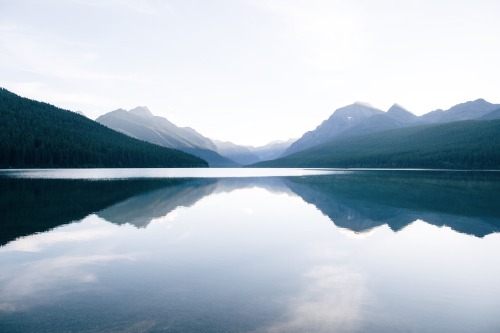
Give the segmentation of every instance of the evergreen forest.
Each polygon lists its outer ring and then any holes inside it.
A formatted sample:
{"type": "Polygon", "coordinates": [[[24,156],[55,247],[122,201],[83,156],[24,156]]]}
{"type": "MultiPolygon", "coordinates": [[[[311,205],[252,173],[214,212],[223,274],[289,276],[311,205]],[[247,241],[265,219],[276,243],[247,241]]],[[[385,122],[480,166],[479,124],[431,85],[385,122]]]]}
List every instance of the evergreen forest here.
{"type": "Polygon", "coordinates": [[[352,138],[335,140],[275,160],[257,163],[254,167],[316,167],[339,168],[425,168],[448,169],[500,169],[500,120],[483,121],[475,120],[467,120],[435,125],[425,125],[391,130],[352,138]]]}
{"type": "Polygon", "coordinates": [[[21,97],[0,87],[0,168],[76,168],[111,167],[208,167],[207,162],[195,156],[173,149],[163,147],[135,139],[110,129],[77,113],[61,109],[46,103],[36,101],[21,97]]]}

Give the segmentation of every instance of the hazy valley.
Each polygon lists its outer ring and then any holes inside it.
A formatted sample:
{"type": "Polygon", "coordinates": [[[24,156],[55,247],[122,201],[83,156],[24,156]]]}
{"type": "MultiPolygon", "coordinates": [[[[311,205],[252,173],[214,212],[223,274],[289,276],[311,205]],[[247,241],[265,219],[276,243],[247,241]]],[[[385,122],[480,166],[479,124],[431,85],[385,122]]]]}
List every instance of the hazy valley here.
{"type": "Polygon", "coordinates": [[[266,167],[407,168],[476,169],[500,169],[500,106],[481,99],[456,105],[447,110],[436,110],[418,117],[396,103],[385,112],[363,103],[356,103],[335,110],[332,115],[313,130],[305,133],[299,138],[273,142],[259,147],[245,146],[209,138],[189,127],[179,127],[165,118],[155,115],[146,107],[137,107],[128,111],[119,109],[104,114],[93,121],[75,113],[21,97],[2,89],[0,104],[0,114],[3,139],[0,143],[0,166],[5,168],[24,167],[127,167],[192,166],[229,167],[251,166],[266,167]]]}

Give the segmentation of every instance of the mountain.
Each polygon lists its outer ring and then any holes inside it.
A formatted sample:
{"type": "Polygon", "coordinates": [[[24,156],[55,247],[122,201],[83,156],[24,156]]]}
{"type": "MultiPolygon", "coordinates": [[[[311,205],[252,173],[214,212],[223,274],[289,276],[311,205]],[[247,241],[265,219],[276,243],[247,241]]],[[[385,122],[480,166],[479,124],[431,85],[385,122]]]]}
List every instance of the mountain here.
{"type": "Polygon", "coordinates": [[[280,156],[283,152],[293,141],[289,140],[284,142],[273,142],[267,145],[260,147],[250,147],[239,145],[226,141],[212,140],[202,135],[192,128],[186,127],[179,127],[162,117],[156,116],[146,107],[138,107],[128,111],[121,109],[115,110],[98,117],[96,121],[110,128],[135,138],[167,147],[175,148],[200,157],[206,160],[211,167],[237,167],[243,165],[256,163],[263,160],[272,159],[280,156]]]}
{"type": "Polygon", "coordinates": [[[440,109],[430,112],[419,117],[419,123],[441,123],[466,120],[478,119],[495,110],[500,108],[500,104],[493,104],[488,102],[483,99],[478,99],[474,101],[470,101],[456,105],[445,111],[440,109]]]}
{"type": "Polygon", "coordinates": [[[49,104],[36,101],[21,97],[0,87],[0,168],[54,168],[63,167],[67,168],[94,167],[207,167],[206,161],[192,155],[176,150],[162,147],[131,138],[108,128],[79,114],[58,108],[49,104]]]}
{"type": "Polygon", "coordinates": [[[242,165],[246,165],[256,163],[262,160],[259,157],[247,148],[247,147],[235,144],[231,142],[215,140],[213,141],[217,148],[217,152],[226,157],[242,165]]]}
{"type": "Polygon", "coordinates": [[[388,111],[371,116],[362,120],[358,123],[337,136],[336,139],[343,138],[352,137],[394,129],[412,126],[414,121],[419,118],[398,104],[394,104],[388,111]]]}
{"type": "Polygon", "coordinates": [[[500,107],[499,109],[492,111],[483,116],[477,119],[482,120],[491,120],[500,119],[500,107]]]}
{"type": "Polygon", "coordinates": [[[500,169],[500,120],[483,121],[469,120],[442,124],[424,125],[396,129],[354,137],[335,140],[271,161],[256,163],[254,167],[322,167],[345,168],[427,168],[450,169],[500,169]]]}
{"type": "Polygon", "coordinates": [[[217,147],[217,150],[221,155],[231,159],[243,165],[253,164],[262,161],[271,160],[277,158],[283,154],[284,152],[296,139],[288,139],[290,140],[282,141],[276,140],[262,146],[248,146],[238,145],[231,142],[215,140],[213,141],[217,147]]]}
{"type": "Polygon", "coordinates": [[[484,119],[484,120],[500,118],[494,111],[500,109],[500,104],[493,104],[488,102],[483,99],[462,103],[454,106],[447,110],[435,110],[419,117],[413,114],[398,104],[394,104],[387,112],[383,112],[368,105],[360,103],[356,103],[338,109],[326,120],[314,130],[306,133],[286,150],[282,155],[285,156],[304,150],[329,141],[355,137],[395,129],[428,124],[440,124],[464,120],[484,119]]]}
{"type": "Polygon", "coordinates": [[[254,154],[262,161],[270,160],[275,159],[281,156],[297,139],[296,138],[292,138],[285,141],[277,140],[269,143],[265,145],[256,147],[252,146],[247,146],[245,147],[254,154]]]}
{"type": "Polygon", "coordinates": [[[234,167],[239,166],[239,164],[219,154],[216,145],[209,139],[205,137],[193,129],[188,127],[179,127],[169,121],[165,118],[153,115],[147,107],[137,107],[128,111],[120,109],[107,113],[97,118],[96,121],[112,129],[138,139],[166,147],[173,148],[198,156],[206,160],[211,167],[234,167]]]}
{"type": "Polygon", "coordinates": [[[338,109],[326,120],[321,123],[315,130],[305,133],[301,138],[296,141],[284,152],[283,156],[289,155],[294,153],[314,146],[323,143],[327,142],[339,136],[351,128],[359,124],[364,120],[378,114],[382,114],[384,112],[369,105],[358,102],[338,109]]]}
{"type": "Polygon", "coordinates": [[[137,107],[128,111],[122,109],[118,109],[105,114],[97,118],[96,121],[106,126],[114,129],[128,135],[156,144],[173,148],[187,147],[192,148],[196,147],[210,149],[216,149],[211,141],[193,130],[186,130],[177,126],[166,119],[162,117],[154,116],[147,107],[137,107]]]}
{"type": "Polygon", "coordinates": [[[417,119],[418,117],[406,109],[399,105],[398,104],[394,104],[394,105],[390,107],[388,111],[386,113],[387,116],[401,123],[411,123],[417,119]]]}

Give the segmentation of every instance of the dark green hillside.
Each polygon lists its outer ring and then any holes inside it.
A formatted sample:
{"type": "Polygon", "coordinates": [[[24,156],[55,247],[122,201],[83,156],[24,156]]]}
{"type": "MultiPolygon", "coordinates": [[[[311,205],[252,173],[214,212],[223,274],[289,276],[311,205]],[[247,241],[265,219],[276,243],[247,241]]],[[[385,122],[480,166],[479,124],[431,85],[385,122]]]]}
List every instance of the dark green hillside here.
{"type": "Polygon", "coordinates": [[[435,125],[419,126],[393,130],[347,139],[331,141],[280,159],[253,164],[257,167],[322,167],[345,168],[433,168],[456,169],[500,169],[500,119],[490,121],[464,121],[435,125]]]}
{"type": "Polygon", "coordinates": [[[177,150],[162,147],[134,139],[114,131],[83,116],[43,103],[20,97],[0,87],[0,168],[17,168],[122,167],[206,167],[207,163],[201,159],[177,150]]]}

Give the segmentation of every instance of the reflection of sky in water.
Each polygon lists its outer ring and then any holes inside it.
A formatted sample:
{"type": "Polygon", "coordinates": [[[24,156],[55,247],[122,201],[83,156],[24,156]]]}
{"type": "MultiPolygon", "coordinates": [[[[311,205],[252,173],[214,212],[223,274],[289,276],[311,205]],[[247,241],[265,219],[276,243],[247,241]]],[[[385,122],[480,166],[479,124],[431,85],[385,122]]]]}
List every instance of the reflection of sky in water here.
{"type": "Polygon", "coordinates": [[[348,171],[325,169],[306,169],[284,168],[238,168],[234,169],[228,168],[145,168],[139,169],[135,168],[111,169],[107,168],[103,169],[95,168],[97,169],[35,169],[0,170],[0,175],[5,175],[10,177],[40,179],[87,179],[91,180],[104,179],[118,179],[149,178],[229,178],[260,177],[293,176],[319,175],[326,174],[339,174],[350,173],[348,171]]]}
{"type": "MultiPolygon", "coordinates": [[[[369,234],[357,234],[337,227],[314,206],[289,193],[271,192],[259,186],[219,192],[202,198],[190,207],[180,207],[162,216],[153,216],[146,228],[137,228],[129,224],[114,225],[96,215],[90,215],[81,221],[46,232],[18,239],[0,248],[0,322],[7,324],[26,313],[34,321],[39,320],[42,312],[47,316],[65,315],[68,326],[82,324],[73,318],[80,316],[94,318],[96,313],[109,311],[109,315],[100,322],[105,331],[135,328],[139,331],[170,329],[219,331],[296,332],[333,332],[440,331],[459,332],[499,330],[500,324],[496,311],[500,305],[500,263],[495,255],[500,249],[500,234],[493,234],[478,238],[455,232],[447,227],[437,227],[418,220],[397,233],[384,226],[370,230],[369,234]]],[[[108,210],[107,217],[112,220],[111,214],[124,211],[108,210]]]]}

